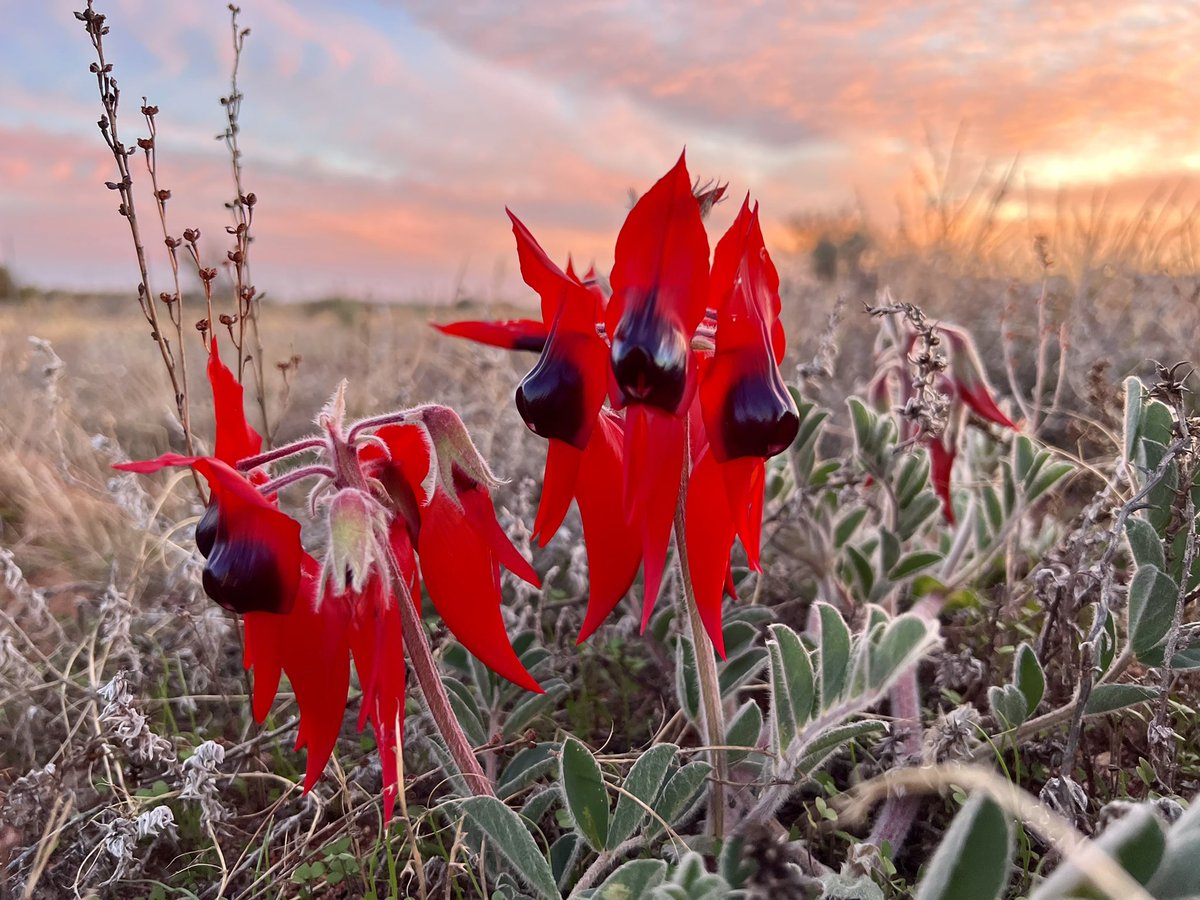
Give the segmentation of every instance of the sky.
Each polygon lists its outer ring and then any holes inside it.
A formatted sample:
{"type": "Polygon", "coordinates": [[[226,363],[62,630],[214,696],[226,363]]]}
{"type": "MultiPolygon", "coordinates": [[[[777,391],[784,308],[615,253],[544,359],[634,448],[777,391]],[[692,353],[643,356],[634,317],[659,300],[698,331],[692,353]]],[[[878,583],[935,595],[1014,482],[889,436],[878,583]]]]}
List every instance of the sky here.
{"type": "MultiPolygon", "coordinates": [[[[728,182],[734,200],[713,214],[711,244],[747,190],[760,201],[769,242],[786,245],[789,219],[800,213],[861,208],[885,228],[933,149],[944,156],[958,136],[966,171],[1018,162],[1023,197],[1082,196],[1101,188],[1134,204],[1154,185],[1200,181],[1200,3],[1087,0],[906,0],[587,1],[559,4],[527,0],[342,0],[242,0],[241,23],[250,28],[240,72],[245,187],[257,195],[251,274],[258,289],[283,300],[341,296],[445,303],[466,294],[490,300],[523,298],[505,206],[525,222],[554,258],[611,267],[613,242],[631,199],[669,169],[685,146],[691,173],[728,182]]],[[[73,289],[126,289],[137,283],[132,246],[106,182],[115,168],[95,124],[100,111],[88,36],[72,14],[86,0],[0,0],[6,28],[0,47],[0,257],[22,283],[73,289]]],[[[123,93],[119,124],[128,143],[145,132],[138,111],[143,94],[158,108],[160,182],[169,189],[168,230],[200,227],[212,263],[226,251],[224,203],[234,192],[221,133],[233,54],[226,1],[95,0],[111,26],[105,48],[123,93]]],[[[153,259],[161,258],[161,228],[147,193],[139,211],[153,259]]],[[[166,289],[161,261],[152,272],[152,290],[166,289]]],[[[135,184],[147,182],[140,156],[132,165],[135,184]]]]}

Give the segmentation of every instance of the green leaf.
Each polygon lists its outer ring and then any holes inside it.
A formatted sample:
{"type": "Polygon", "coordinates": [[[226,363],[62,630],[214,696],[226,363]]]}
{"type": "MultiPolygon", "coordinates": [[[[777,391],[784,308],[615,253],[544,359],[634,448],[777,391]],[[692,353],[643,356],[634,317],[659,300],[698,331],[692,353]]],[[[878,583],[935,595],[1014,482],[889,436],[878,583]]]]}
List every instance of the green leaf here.
{"type": "Polygon", "coordinates": [[[797,762],[796,771],[799,775],[808,776],[818,770],[835,753],[852,742],[866,736],[884,732],[887,727],[886,723],[877,719],[863,719],[853,722],[828,728],[806,742],[797,762]]]}
{"type": "Polygon", "coordinates": [[[668,866],[663,860],[647,859],[640,859],[627,862],[614,871],[601,885],[593,896],[594,900],[639,900],[664,881],[668,866]]]}
{"type": "Polygon", "coordinates": [[[551,847],[549,855],[552,871],[557,885],[560,890],[565,890],[570,881],[585,844],[578,832],[571,831],[562,835],[555,841],[551,847]]]}
{"type": "Polygon", "coordinates": [[[788,692],[791,702],[793,719],[797,727],[801,727],[812,715],[815,691],[815,681],[809,653],[796,633],[786,625],[773,623],[770,627],[770,632],[777,643],[781,654],[788,692]]]}
{"type": "Polygon", "coordinates": [[[679,749],[674,743],[655,744],[636,760],[626,778],[622,788],[633,798],[624,793],[620,794],[608,831],[607,849],[612,850],[632,835],[648,815],[647,807],[651,807],[664,783],[668,768],[679,749]]]}
{"type": "Polygon", "coordinates": [[[1003,893],[1008,881],[1010,863],[1014,850],[1013,832],[1009,818],[991,798],[978,793],[971,798],[956,816],[933,856],[918,887],[916,900],[997,900],[1003,893]]]}
{"type": "Polygon", "coordinates": [[[788,676],[784,666],[783,655],[777,641],[771,639],[767,644],[769,660],[770,706],[772,718],[772,739],[773,749],[777,756],[782,756],[795,736],[797,726],[788,687],[788,676]]]}
{"type": "Polygon", "coordinates": [[[517,752],[504,769],[496,785],[497,796],[504,799],[523,790],[541,778],[553,771],[556,762],[554,752],[555,744],[548,742],[542,742],[532,747],[524,748],[517,752]]]}
{"type": "Polygon", "coordinates": [[[1132,376],[1124,380],[1125,396],[1123,445],[1125,459],[1131,462],[1135,462],[1135,448],[1139,433],[1144,401],[1144,392],[1143,387],[1139,379],[1132,376]]]}
{"type": "MultiPolygon", "coordinates": [[[[1140,884],[1145,884],[1152,876],[1162,860],[1165,847],[1165,835],[1156,814],[1150,805],[1142,804],[1128,810],[1123,817],[1106,829],[1096,840],[1097,846],[1111,856],[1140,884]]],[[[1101,898],[1107,896],[1092,885],[1069,859],[1050,875],[1032,896],[1030,900],[1050,900],[1064,897],[1081,898],[1101,898]]]]}
{"type": "Polygon", "coordinates": [[[1126,520],[1126,534],[1133,558],[1137,566],[1152,566],[1164,572],[1167,568],[1162,538],[1150,523],[1142,518],[1131,517],[1126,520]]]}
{"type": "Polygon", "coordinates": [[[1008,684],[1001,686],[990,686],[988,692],[988,701],[993,715],[999,724],[1007,731],[1014,729],[1021,725],[1027,718],[1027,702],[1026,698],[1017,686],[1012,684],[1008,684]]]}
{"type": "Polygon", "coordinates": [[[1129,585],[1128,604],[1130,647],[1137,656],[1141,657],[1154,648],[1164,639],[1170,627],[1179,597],[1179,590],[1174,580],[1153,565],[1138,567],[1129,585]]]}
{"type": "Polygon", "coordinates": [[[874,424],[875,418],[869,409],[858,398],[852,397],[846,401],[850,412],[855,443],[858,455],[863,457],[875,455],[877,449],[874,438],[875,434],[874,424]]]}
{"type": "Polygon", "coordinates": [[[677,641],[676,656],[676,685],[677,697],[681,708],[691,721],[698,721],[700,714],[700,685],[695,651],[689,639],[680,635],[677,641]]]}
{"type": "Polygon", "coordinates": [[[902,557],[888,572],[888,580],[895,582],[901,580],[942,561],[944,557],[940,552],[923,550],[910,553],[902,557]]]}
{"type": "Polygon", "coordinates": [[[881,528],[879,533],[880,539],[880,557],[882,570],[886,572],[895,567],[900,558],[901,550],[901,542],[894,532],[886,528],[881,528]]]}
{"type": "Polygon", "coordinates": [[[720,694],[724,698],[755,677],[767,663],[768,653],[764,647],[756,646],[749,648],[735,656],[731,654],[719,671],[718,678],[720,694]]]}
{"type": "Polygon", "coordinates": [[[469,741],[475,746],[483,745],[487,740],[478,710],[477,700],[463,683],[450,676],[444,676],[442,680],[447,690],[447,695],[454,713],[469,741]]]}
{"type": "Polygon", "coordinates": [[[906,613],[895,618],[886,628],[877,645],[871,648],[869,682],[871,689],[882,689],[892,678],[915,661],[933,640],[931,628],[924,620],[914,614],[906,613]]]}
{"type": "Polygon", "coordinates": [[[1026,716],[1032,716],[1040,703],[1045,691],[1045,675],[1032,647],[1023,641],[1019,646],[1015,655],[1014,666],[1014,683],[1026,701],[1026,716]]]}
{"type": "Polygon", "coordinates": [[[1084,715],[1097,715],[1111,712],[1154,699],[1159,693],[1156,689],[1144,686],[1131,684],[1101,684],[1092,688],[1084,709],[1084,715]]]}
{"type": "Polygon", "coordinates": [[[561,793],[557,787],[544,787],[531,795],[521,808],[521,815],[535,824],[541,820],[557,802],[561,801],[561,793]]]}
{"type": "Polygon", "coordinates": [[[1149,893],[1158,900],[1192,900],[1200,895],[1200,867],[1195,863],[1200,856],[1200,803],[1193,799],[1192,803],[1175,824],[1168,830],[1163,860],[1151,881],[1146,886],[1149,893]]]}
{"type": "Polygon", "coordinates": [[[609,824],[610,811],[608,797],[599,766],[592,754],[584,745],[574,738],[568,738],[563,742],[560,777],[566,806],[577,828],[592,848],[598,852],[605,848],[609,824]]]}
{"type": "Polygon", "coordinates": [[[669,778],[653,808],[656,816],[651,818],[645,829],[645,834],[649,839],[662,831],[662,820],[673,826],[686,814],[701,791],[712,768],[707,762],[696,760],[679,767],[669,778]]]}
{"type": "MultiPolygon", "coordinates": [[[[762,731],[763,718],[761,710],[755,701],[749,700],[744,703],[734,715],[728,725],[726,735],[726,744],[730,746],[756,748],[762,731]]],[[[730,768],[747,757],[749,753],[738,751],[728,751],[727,759],[730,768]]]]}
{"type": "Polygon", "coordinates": [[[928,482],[929,464],[927,453],[911,453],[906,460],[896,485],[897,503],[902,510],[915,500],[928,482]]]}
{"type": "Polygon", "coordinates": [[[456,802],[457,808],[467,820],[508,863],[521,880],[541,897],[553,900],[561,897],[548,861],[538,848],[521,817],[495,797],[477,796],[456,802]]]}
{"type": "Polygon", "coordinates": [[[866,597],[870,595],[875,580],[875,576],[869,560],[859,549],[852,545],[848,545],[843,549],[851,565],[852,570],[861,588],[861,596],[866,597]]]}
{"type": "Polygon", "coordinates": [[[1033,481],[1026,494],[1027,500],[1032,501],[1040,497],[1052,488],[1057,482],[1070,473],[1074,471],[1075,466],[1066,462],[1055,462],[1045,466],[1033,481]]]}
{"type": "Polygon", "coordinates": [[[544,693],[540,694],[527,693],[521,701],[515,706],[503,725],[502,733],[505,738],[510,739],[517,737],[533,722],[543,715],[547,715],[557,709],[563,699],[569,692],[568,686],[561,679],[556,679],[543,685],[544,693]]]}
{"type": "Polygon", "coordinates": [[[897,529],[899,535],[902,540],[909,540],[932,517],[941,509],[941,502],[938,497],[931,492],[926,491],[921,493],[911,502],[902,508],[897,529]]]}
{"type": "Polygon", "coordinates": [[[1014,472],[1018,480],[1025,482],[1034,464],[1037,454],[1033,443],[1027,435],[1018,435],[1013,443],[1013,460],[1014,472]]]}
{"type": "Polygon", "coordinates": [[[834,529],[834,547],[839,548],[844,546],[854,534],[868,513],[868,508],[864,506],[858,506],[853,508],[839,520],[834,529]]]}
{"type": "Polygon", "coordinates": [[[827,709],[833,705],[840,696],[845,683],[850,656],[851,638],[849,629],[838,611],[827,603],[817,602],[820,625],[820,701],[822,709],[827,709]]]}

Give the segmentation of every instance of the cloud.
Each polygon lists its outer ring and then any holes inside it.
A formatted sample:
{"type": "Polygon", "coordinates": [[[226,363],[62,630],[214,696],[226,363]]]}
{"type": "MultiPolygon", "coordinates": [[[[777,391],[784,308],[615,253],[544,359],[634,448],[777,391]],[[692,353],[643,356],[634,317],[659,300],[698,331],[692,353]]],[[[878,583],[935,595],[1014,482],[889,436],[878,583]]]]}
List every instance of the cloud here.
{"type": "MultiPolygon", "coordinates": [[[[911,191],[913,169],[941,167],[962,124],[958,176],[966,182],[987,159],[1003,163],[1019,153],[1031,198],[1083,190],[1116,178],[1137,184],[1196,171],[1193,85],[1200,83],[1200,23],[1182,7],[1099,0],[1019,5],[993,0],[967,7],[947,0],[827,3],[765,0],[755,3],[629,0],[550,7],[530,0],[396,3],[257,0],[241,16],[251,29],[241,70],[245,187],[257,193],[255,279],[276,296],[313,296],[335,291],[450,298],[464,269],[467,290],[521,297],[504,206],[514,209],[560,261],[569,252],[607,267],[630,190],[646,190],[686,146],[692,172],[729,181],[735,196],[748,189],[762,200],[767,231],[778,236],[794,211],[863,205],[886,223],[898,193],[911,191]]],[[[0,69],[0,172],[7,181],[0,208],[0,248],[7,239],[27,277],[48,283],[128,285],[127,242],[100,182],[113,176],[94,122],[99,112],[85,34],[71,15],[74,0],[29,5],[0,69]]],[[[225,202],[232,190],[220,132],[233,52],[223,10],[132,0],[110,0],[110,51],[124,94],[126,140],[142,131],[135,109],[143,93],[160,106],[161,165],[172,199],[172,229],[199,224],[220,252],[225,202]]]]}

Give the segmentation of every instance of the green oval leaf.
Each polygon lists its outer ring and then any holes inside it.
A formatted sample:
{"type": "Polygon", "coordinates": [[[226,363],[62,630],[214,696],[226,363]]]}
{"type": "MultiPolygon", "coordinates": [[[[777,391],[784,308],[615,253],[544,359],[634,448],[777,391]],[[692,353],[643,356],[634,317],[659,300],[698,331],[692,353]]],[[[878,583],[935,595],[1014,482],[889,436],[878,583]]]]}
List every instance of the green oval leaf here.
{"type": "Polygon", "coordinates": [[[633,834],[648,815],[647,807],[651,807],[664,783],[668,768],[679,749],[675,744],[666,743],[653,746],[634,762],[622,786],[625,792],[620,794],[608,831],[607,842],[608,849],[614,849],[633,834]]]}
{"type": "Polygon", "coordinates": [[[597,853],[605,848],[608,833],[610,812],[608,797],[599,766],[590,751],[574,738],[566,738],[562,747],[560,775],[565,804],[578,830],[597,853]]]}
{"type": "Polygon", "coordinates": [[[557,900],[561,895],[546,857],[541,853],[520,816],[495,797],[477,796],[456,802],[456,807],[498,853],[505,859],[522,881],[541,897],[557,900]]]}
{"type": "Polygon", "coordinates": [[[989,797],[979,793],[971,798],[956,816],[934,855],[918,888],[916,900],[995,900],[1002,895],[1006,886],[1014,847],[1011,823],[999,806],[989,797]]]}

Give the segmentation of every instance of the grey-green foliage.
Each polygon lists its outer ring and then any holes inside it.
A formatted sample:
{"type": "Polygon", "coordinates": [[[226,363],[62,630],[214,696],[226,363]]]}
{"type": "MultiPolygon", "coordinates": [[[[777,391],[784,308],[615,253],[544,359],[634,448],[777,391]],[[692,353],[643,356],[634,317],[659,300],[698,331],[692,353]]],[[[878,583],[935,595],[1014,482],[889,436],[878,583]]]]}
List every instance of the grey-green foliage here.
{"type": "MultiPolygon", "coordinates": [[[[1141,885],[1157,900],[1183,900],[1200,896],[1200,867],[1195,863],[1200,849],[1200,803],[1195,802],[1169,827],[1163,819],[1157,803],[1128,804],[1094,841],[1095,847],[1116,861],[1134,881],[1141,885]]],[[[960,897],[987,899],[1000,897],[1006,887],[1014,850],[1010,820],[992,801],[974,796],[958,814],[925,870],[917,894],[917,900],[939,900],[960,897]]],[[[1091,879],[1097,868],[1087,863],[1076,849],[1037,885],[1029,900],[1066,900],[1070,898],[1100,898],[1108,896],[1091,879]]]]}
{"type": "MultiPolygon", "coordinates": [[[[806,639],[784,624],[771,625],[767,649],[769,657],[769,714],[763,726],[768,729],[770,755],[739,753],[737,760],[762,759],[766,765],[764,773],[783,781],[809,776],[836,751],[856,739],[885,730],[885,723],[876,719],[853,720],[882,698],[896,678],[915,665],[937,642],[937,625],[910,613],[893,618],[880,608],[867,609],[863,627],[854,636],[839,613],[830,604],[817,604],[818,633],[806,639]]],[[[743,707],[730,723],[729,738],[750,749],[764,742],[755,729],[763,717],[743,707]]]]}
{"type": "Polygon", "coordinates": [[[1013,829],[1010,819],[991,798],[981,794],[973,796],[959,812],[935,852],[926,869],[917,891],[917,900],[956,900],[961,897],[976,900],[997,900],[1003,893],[1008,880],[1010,860],[1013,852],[1013,829]]]}
{"type": "MultiPolygon", "coordinates": [[[[1180,463],[1168,455],[1175,436],[1174,412],[1165,404],[1150,398],[1138,379],[1130,378],[1125,382],[1126,394],[1124,446],[1127,458],[1136,473],[1136,486],[1146,493],[1143,507],[1125,521],[1125,532],[1135,569],[1129,588],[1127,623],[1129,647],[1141,663],[1153,666],[1163,665],[1170,627],[1182,595],[1200,587],[1200,555],[1193,561],[1190,572],[1184,573],[1186,542],[1189,528],[1177,521],[1184,511],[1180,502],[1180,463]]],[[[1200,669],[1200,649],[1179,645],[1171,664],[1176,670],[1200,669]]],[[[1200,473],[1191,484],[1193,502],[1200,501],[1200,473]]]]}

